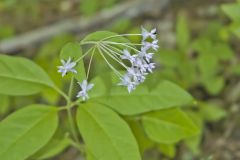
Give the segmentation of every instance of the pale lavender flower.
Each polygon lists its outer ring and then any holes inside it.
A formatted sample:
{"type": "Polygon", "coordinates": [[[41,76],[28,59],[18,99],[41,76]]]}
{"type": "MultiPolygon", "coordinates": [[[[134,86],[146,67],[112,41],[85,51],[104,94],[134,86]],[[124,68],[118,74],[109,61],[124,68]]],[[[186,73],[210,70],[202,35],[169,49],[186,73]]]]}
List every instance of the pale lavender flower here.
{"type": "Polygon", "coordinates": [[[139,84],[144,82],[146,78],[145,76],[148,74],[146,72],[142,72],[142,71],[136,68],[135,71],[135,76],[133,77],[135,82],[137,83],[135,84],[139,84]]]}
{"type": "Polygon", "coordinates": [[[135,56],[130,54],[130,52],[126,49],[124,50],[123,51],[123,55],[120,56],[122,60],[123,59],[126,59],[129,60],[132,64],[135,60],[135,56]]]}
{"type": "Polygon", "coordinates": [[[154,41],[156,38],[156,28],[152,29],[149,33],[145,28],[141,27],[142,29],[142,33],[143,41],[147,39],[149,37],[151,37],[154,41]]]}
{"type": "Polygon", "coordinates": [[[62,59],[61,61],[62,65],[63,66],[58,66],[58,72],[61,73],[62,73],[62,77],[64,77],[67,73],[68,72],[77,73],[77,71],[73,68],[77,65],[76,64],[75,62],[71,62],[71,60],[70,56],[66,62],[62,59]]]}
{"type": "Polygon", "coordinates": [[[132,81],[132,80],[130,76],[131,75],[126,74],[121,78],[121,82],[117,85],[126,86],[127,88],[129,93],[133,91],[136,87],[136,83],[132,81]]]}
{"type": "Polygon", "coordinates": [[[145,63],[143,58],[142,58],[138,56],[136,56],[135,61],[131,64],[136,67],[140,67],[145,63]]]}
{"type": "Polygon", "coordinates": [[[151,48],[155,50],[155,51],[159,48],[158,44],[158,40],[155,40],[151,42],[147,42],[143,41],[142,44],[143,42],[143,50],[147,51],[147,50],[151,48]]]}
{"type": "Polygon", "coordinates": [[[138,54],[139,57],[144,58],[145,58],[147,62],[151,62],[150,61],[152,58],[154,53],[147,53],[145,49],[142,47],[140,52],[138,54]]]}
{"type": "Polygon", "coordinates": [[[78,82],[78,83],[80,86],[82,90],[79,92],[78,91],[77,97],[81,97],[83,101],[87,100],[89,97],[87,92],[93,88],[94,84],[88,84],[87,80],[84,80],[82,83],[78,82]]]}
{"type": "Polygon", "coordinates": [[[146,66],[145,66],[147,71],[152,73],[152,71],[155,67],[155,63],[148,63],[150,64],[146,64],[146,66]]]}
{"type": "Polygon", "coordinates": [[[152,58],[154,53],[147,53],[146,55],[145,53],[145,58],[147,62],[151,62],[150,61],[152,58]]]}

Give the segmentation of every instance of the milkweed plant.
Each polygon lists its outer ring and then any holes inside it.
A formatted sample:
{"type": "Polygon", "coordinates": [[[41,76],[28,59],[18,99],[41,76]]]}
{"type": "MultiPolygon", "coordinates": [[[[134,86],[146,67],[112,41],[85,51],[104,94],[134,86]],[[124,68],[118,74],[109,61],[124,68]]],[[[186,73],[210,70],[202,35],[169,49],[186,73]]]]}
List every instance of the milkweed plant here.
{"type": "Polygon", "coordinates": [[[0,157],[4,160],[48,159],[60,154],[72,147],[79,151],[79,155],[83,156],[88,160],[139,160],[143,159],[145,150],[158,147],[159,151],[167,156],[172,156],[168,149],[174,146],[178,142],[194,136],[198,134],[199,130],[193,119],[186,114],[182,107],[191,106],[194,101],[191,95],[177,85],[167,80],[159,80],[157,66],[153,61],[155,54],[159,54],[158,38],[156,29],[148,30],[142,27],[140,34],[119,34],[107,31],[99,31],[89,34],[79,42],[70,42],[63,46],[60,53],[59,64],[56,68],[62,78],[69,80],[69,84],[68,91],[62,90],[51,80],[46,72],[39,66],[35,63],[23,57],[0,55],[0,100],[8,99],[9,97],[34,95],[34,94],[53,91],[57,93],[62,97],[59,102],[55,104],[31,104],[15,111],[9,115],[0,122],[0,157]],[[109,69],[105,74],[90,76],[91,71],[104,62],[109,69]],[[141,38],[140,43],[131,41],[134,37],[141,38]]]}

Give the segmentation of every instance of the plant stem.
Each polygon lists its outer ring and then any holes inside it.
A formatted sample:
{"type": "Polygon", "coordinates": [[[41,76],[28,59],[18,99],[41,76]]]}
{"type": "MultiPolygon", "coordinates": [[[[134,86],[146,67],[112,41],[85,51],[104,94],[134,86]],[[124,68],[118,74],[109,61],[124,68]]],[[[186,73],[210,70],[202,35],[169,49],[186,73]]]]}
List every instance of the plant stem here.
{"type": "Polygon", "coordinates": [[[70,127],[73,137],[78,144],[79,142],[78,135],[76,129],[75,124],[74,126],[74,121],[73,116],[71,110],[71,98],[73,86],[74,81],[74,77],[72,77],[71,80],[69,89],[68,96],[69,97],[67,103],[67,107],[66,107],[69,123],[70,127]]]}
{"type": "Polygon", "coordinates": [[[55,85],[53,89],[57,92],[64,97],[67,102],[69,101],[69,97],[62,91],[56,86],[55,85]]]}
{"type": "MultiPolygon", "coordinates": [[[[106,55],[107,54],[113,59],[125,68],[127,69],[128,67],[122,62],[112,55],[110,51],[107,50],[108,48],[105,49],[104,46],[105,45],[100,45],[100,48],[104,51],[105,51],[106,55]]],[[[113,52],[113,54],[114,54],[114,53],[113,52]]]]}
{"type": "Polygon", "coordinates": [[[79,143],[77,143],[70,138],[68,138],[70,144],[74,147],[78,148],[78,149],[83,155],[85,153],[85,149],[84,145],[83,145],[79,143]]]}
{"type": "Polygon", "coordinates": [[[73,137],[77,143],[80,143],[78,137],[76,129],[74,123],[73,116],[71,110],[71,108],[67,107],[67,113],[70,127],[73,137]]]}
{"type": "Polygon", "coordinates": [[[77,63],[78,62],[86,56],[93,48],[91,47],[89,50],[80,57],[75,61],[77,63]]]}
{"type": "Polygon", "coordinates": [[[74,80],[74,78],[72,75],[69,88],[68,95],[69,100],[67,105],[69,105],[69,103],[71,103],[72,92],[74,80]]]}
{"type": "Polygon", "coordinates": [[[94,53],[95,55],[95,50],[96,48],[94,46],[91,56],[88,67],[87,74],[87,78],[85,79],[88,79],[89,73],[90,70],[93,57],[94,53]]]}
{"type": "Polygon", "coordinates": [[[97,48],[100,53],[100,54],[108,65],[120,79],[122,77],[121,73],[116,70],[108,61],[104,55],[101,49],[100,50],[100,46],[97,46],[97,48]]]}
{"type": "Polygon", "coordinates": [[[100,40],[102,41],[112,38],[126,36],[141,36],[141,34],[120,34],[118,35],[110,36],[103,39],[100,40]]]}
{"type": "Polygon", "coordinates": [[[134,51],[139,52],[139,50],[138,50],[130,45],[129,45],[126,43],[119,43],[107,41],[105,41],[105,43],[110,44],[120,45],[133,49],[134,51]]]}

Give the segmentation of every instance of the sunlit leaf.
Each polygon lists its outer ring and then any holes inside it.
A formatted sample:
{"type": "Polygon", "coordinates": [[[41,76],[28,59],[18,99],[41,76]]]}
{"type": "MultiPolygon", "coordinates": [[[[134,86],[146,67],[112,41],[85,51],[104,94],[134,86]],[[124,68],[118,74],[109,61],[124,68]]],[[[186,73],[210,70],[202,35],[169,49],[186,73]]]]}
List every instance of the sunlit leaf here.
{"type": "Polygon", "coordinates": [[[232,4],[225,4],[221,6],[222,10],[234,21],[236,21],[240,22],[240,4],[234,3],[232,4]]]}
{"type": "Polygon", "coordinates": [[[201,103],[200,110],[200,112],[204,120],[209,121],[215,122],[218,121],[227,116],[227,112],[225,111],[223,107],[217,105],[212,103],[201,103]]]}
{"type": "Polygon", "coordinates": [[[0,95],[0,115],[2,115],[6,113],[9,109],[10,105],[9,102],[10,104],[9,97],[5,95],[0,95]]]}
{"type": "Polygon", "coordinates": [[[49,77],[42,68],[41,68],[36,64],[33,62],[27,59],[19,57],[13,57],[4,55],[0,55],[0,94],[9,95],[28,95],[37,93],[43,90],[47,87],[49,88],[50,87],[54,88],[54,84],[49,77]]]}
{"type": "Polygon", "coordinates": [[[169,109],[158,111],[159,112],[150,113],[149,115],[143,116],[142,122],[145,130],[149,138],[156,142],[166,144],[170,144],[175,143],[187,137],[190,137],[199,133],[199,129],[198,128],[193,122],[184,112],[179,109],[171,108],[173,109],[169,109]]]}
{"type": "Polygon", "coordinates": [[[147,149],[148,149],[154,146],[154,142],[150,140],[147,136],[144,131],[144,129],[140,122],[139,121],[129,120],[128,123],[129,124],[134,135],[138,143],[139,148],[142,155],[147,149]]]}
{"type": "Polygon", "coordinates": [[[198,112],[189,111],[185,113],[187,113],[187,114],[198,127],[200,131],[199,134],[193,136],[185,139],[184,142],[189,149],[191,150],[194,155],[195,155],[199,154],[201,150],[200,151],[200,147],[203,135],[203,128],[204,122],[200,113],[198,112]]]}
{"type": "Polygon", "coordinates": [[[51,106],[39,105],[31,105],[27,107],[15,112],[2,121],[0,123],[0,155],[1,159],[8,160],[24,160],[40,149],[42,147],[50,140],[54,133],[57,127],[58,123],[57,108],[51,106]]]}
{"type": "MultiPolygon", "coordinates": [[[[97,95],[96,91],[90,99],[90,101],[100,103],[106,105],[121,114],[126,115],[134,115],[143,113],[151,111],[164,109],[179,106],[183,106],[191,103],[193,100],[192,96],[175,84],[168,81],[159,81],[153,89],[149,89],[146,85],[138,86],[137,89],[130,94],[128,93],[126,88],[119,86],[109,88],[105,86],[104,90],[102,89],[97,95]]],[[[106,84],[102,84],[102,88],[103,86],[106,84]]]]}
{"type": "Polygon", "coordinates": [[[103,160],[139,160],[141,159],[136,140],[135,139],[129,127],[125,121],[119,117],[116,113],[102,105],[98,104],[89,103],[87,104],[83,104],[78,108],[77,115],[77,121],[79,129],[83,137],[84,142],[85,142],[87,147],[98,159],[100,158],[103,160]]]}
{"type": "Polygon", "coordinates": [[[55,156],[59,154],[65,150],[69,145],[70,147],[70,143],[68,138],[66,137],[62,137],[61,139],[59,138],[53,138],[42,148],[35,154],[29,159],[36,160],[41,160],[50,158],[55,156]]]}
{"type": "Polygon", "coordinates": [[[159,144],[158,147],[161,153],[162,153],[167,156],[171,158],[174,158],[176,154],[176,148],[175,144],[159,144]]]}

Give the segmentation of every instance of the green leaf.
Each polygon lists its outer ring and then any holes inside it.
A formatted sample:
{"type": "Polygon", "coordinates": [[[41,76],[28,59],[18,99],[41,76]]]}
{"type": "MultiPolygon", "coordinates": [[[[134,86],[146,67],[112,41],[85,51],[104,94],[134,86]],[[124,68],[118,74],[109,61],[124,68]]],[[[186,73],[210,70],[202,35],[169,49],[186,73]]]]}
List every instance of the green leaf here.
{"type": "Polygon", "coordinates": [[[213,77],[215,77],[218,71],[218,60],[216,55],[212,54],[200,54],[198,58],[197,64],[201,73],[201,76],[203,81],[207,81],[213,77]]]}
{"type": "Polygon", "coordinates": [[[212,54],[210,51],[211,47],[212,49],[212,45],[213,45],[211,40],[205,37],[203,37],[196,39],[192,44],[192,48],[201,54],[212,54]]]}
{"type": "Polygon", "coordinates": [[[221,6],[222,9],[233,21],[240,22],[240,4],[234,3],[232,4],[225,4],[221,6]]]}
{"type": "Polygon", "coordinates": [[[191,103],[193,100],[192,96],[175,84],[168,81],[161,81],[156,84],[154,88],[150,90],[147,86],[142,85],[137,87],[137,89],[130,94],[126,91],[128,90],[124,87],[118,86],[105,89],[105,94],[93,95],[89,101],[100,103],[105,105],[113,109],[119,113],[123,115],[135,115],[140,114],[151,111],[169,108],[178,106],[182,106],[191,103]]]}
{"type": "Polygon", "coordinates": [[[235,22],[230,25],[230,29],[239,39],[240,37],[240,22],[235,22]]]}
{"type": "Polygon", "coordinates": [[[214,77],[210,78],[207,79],[203,82],[204,86],[211,95],[216,95],[220,93],[224,87],[225,83],[225,79],[223,77],[219,76],[218,77],[214,77]]]}
{"type": "Polygon", "coordinates": [[[184,141],[185,145],[189,148],[194,155],[195,155],[199,154],[201,150],[200,151],[200,147],[203,135],[203,122],[204,122],[200,113],[198,112],[188,111],[187,114],[193,121],[198,127],[200,131],[199,134],[188,138],[185,140],[184,141]]]}
{"type": "Polygon", "coordinates": [[[32,157],[29,159],[36,160],[41,160],[53,157],[59,154],[65,150],[70,144],[69,139],[66,137],[62,137],[62,139],[56,138],[54,138],[51,140],[32,157]]]}
{"type": "Polygon", "coordinates": [[[17,96],[15,95],[28,95],[37,93],[41,91],[47,87],[51,87],[54,88],[54,84],[49,77],[42,68],[41,69],[38,65],[31,61],[27,59],[19,57],[13,57],[4,55],[0,55],[0,94],[17,96]]]}
{"type": "MultiPolygon", "coordinates": [[[[82,49],[79,43],[75,42],[70,42],[63,46],[62,50],[61,48],[60,57],[61,59],[68,60],[68,58],[71,58],[73,62],[74,61],[79,60],[77,59],[83,56],[82,53],[82,49]]],[[[77,64],[75,68],[77,72],[77,74],[72,73],[74,74],[73,75],[77,80],[81,82],[85,79],[86,79],[86,73],[85,71],[84,62],[82,58],[77,64]]]]}
{"type": "Polygon", "coordinates": [[[9,109],[10,105],[9,104],[9,97],[5,95],[0,95],[0,115],[2,115],[6,113],[9,109]]]}
{"type": "Polygon", "coordinates": [[[227,112],[221,107],[215,104],[211,103],[201,103],[200,110],[200,112],[202,116],[205,121],[215,122],[218,121],[223,118],[227,116],[227,112]]]}
{"type": "Polygon", "coordinates": [[[168,109],[159,111],[154,113],[151,113],[148,115],[143,116],[142,121],[145,130],[149,138],[154,141],[160,143],[166,144],[170,144],[175,143],[187,137],[190,137],[199,133],[199,129],[198,128],[192,121],[184,112],[177,108],[171,108],[173,109],[168,109]]]}
{"type": "Polygon", "coordinates": [[[139,160],[141,159],[136,140],[135,139],[129,127],[125,121],[119,117],[116,113],[102,105],[98,104],[89,103],[87,104],[83,104],[78,108],[77,115],[77,123],[80,131],[88,149],[99,159],[104,160],[139,160]]]}
{"type": "Polygon", "coordinates": [[[98,158],[88,149],[87,148],[86,155],[87,160],[98,160],[98,158]]]}
{"type": "Polygon", "coordinates": [[[23,160],[30,156],[37,151],[42,147],[50,140],[54,133],[57,127],[58,123],[57,108],[49,106],[41,105],[31,105],[25,108],[15,112],[2,121],[0,123],[0,155],[1,159],[8,160],[23,160]]]}
{"type": "Polygon", "coordinates": [[[176,149],[175,144],[159,144],[158,147],[161,153],[162,153],[167,156],[171,158],[174,158],[176,154],[176,149]]]}
{"type": "Polygon", "coordinates": [[[234,51],[230,48],[229,44],[223,43],[218,43],[220,44],[216,44],[212,49],[212,53],[213,53],[221,60],[232,60],[230,59],[234,58],[234,51]]]}
{"type": "Polygon", "coordinates": [[[152,147],[154,147],[154,142],[150,140],[147,136],[144,131],[144,129],[140,122],[139,121],[129,120],[128,123],[131,128],[132,131],[138,143],[138,144],[141,154],[145,154],[143,153],[148,149],[152,147]]]}
{"type": "Polygon", "coordinates": [[[189,44],[190,39],[190,35],[188,26],[186,16],[182,14],[179,14],[178,19],[177,17],[177,22],[176,26],[177,26],[176,30],[176,34],[177,44],[180,50],[184,51],[185,50],[186,50],[189,44]]]}

